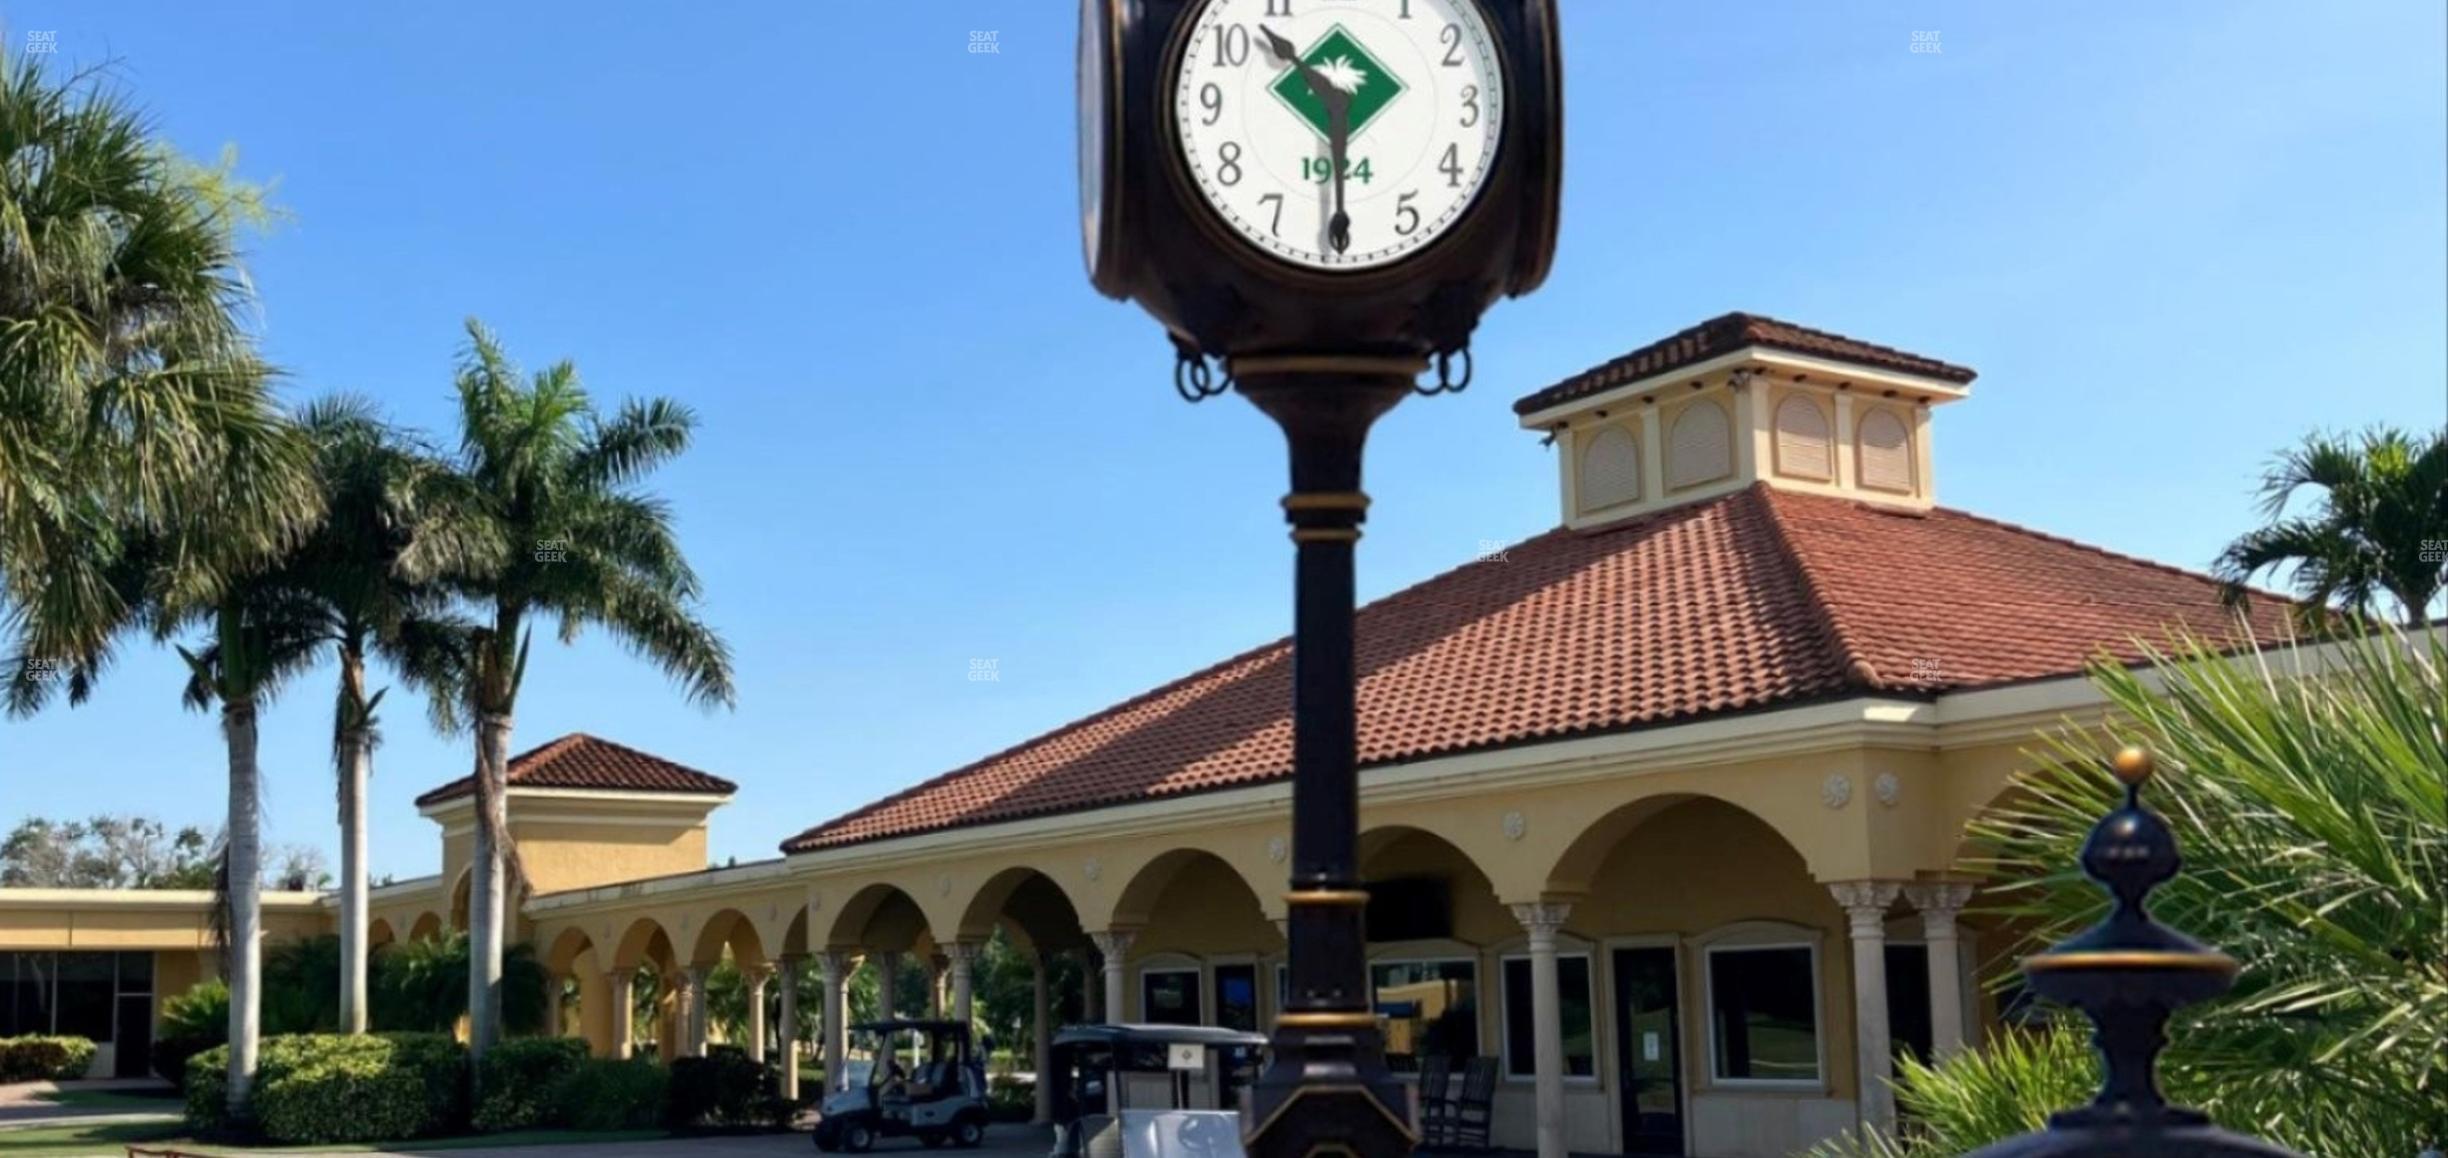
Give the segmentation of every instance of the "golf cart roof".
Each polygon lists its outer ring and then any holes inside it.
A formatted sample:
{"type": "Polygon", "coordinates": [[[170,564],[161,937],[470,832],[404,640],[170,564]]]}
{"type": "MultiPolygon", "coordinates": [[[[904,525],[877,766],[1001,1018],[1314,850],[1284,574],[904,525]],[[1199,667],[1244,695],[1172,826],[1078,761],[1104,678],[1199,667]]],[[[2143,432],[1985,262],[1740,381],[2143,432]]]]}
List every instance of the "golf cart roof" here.
{"type": "Polygon", "coordinates": [[[937,1033],[968,1029],[963,1023],[952,1020],[926,1019],[890,1019],[854,1023],[848,1026],[850,1030],[862,1032],[887,1033],[906,1031],[937,1033]]]}
{"type": "Polygon", "coordinates": [[[1057,1046],[1076,1044],[1197,1044],[1210,1047],[1233,1046],[1264,1046],[1269,1039],[1261,1034],[1221,1027],[1156,1024],[1091,1024],[1067,1026],[1058,1031],[1053,1044],[1057,1046]]]}

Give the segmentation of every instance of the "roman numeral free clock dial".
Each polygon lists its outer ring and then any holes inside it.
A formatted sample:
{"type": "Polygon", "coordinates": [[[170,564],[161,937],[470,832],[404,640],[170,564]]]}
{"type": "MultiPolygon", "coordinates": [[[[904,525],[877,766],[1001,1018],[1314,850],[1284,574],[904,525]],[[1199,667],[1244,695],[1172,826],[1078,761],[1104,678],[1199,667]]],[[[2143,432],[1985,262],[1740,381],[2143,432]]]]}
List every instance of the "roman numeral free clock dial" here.
{"type": "Polygon", "coordinates": [[[1430,245],[1460,220],[1489,178],[1505,119],[1504,80],[1494,37],[1474,0],[1208,0],[1198,7],[1180,53],[1171,115],[1184,171],[1206,205],[1229,230],[1270,256],[1319,271],[1357,271],[1391,264],[1430,245]]]}

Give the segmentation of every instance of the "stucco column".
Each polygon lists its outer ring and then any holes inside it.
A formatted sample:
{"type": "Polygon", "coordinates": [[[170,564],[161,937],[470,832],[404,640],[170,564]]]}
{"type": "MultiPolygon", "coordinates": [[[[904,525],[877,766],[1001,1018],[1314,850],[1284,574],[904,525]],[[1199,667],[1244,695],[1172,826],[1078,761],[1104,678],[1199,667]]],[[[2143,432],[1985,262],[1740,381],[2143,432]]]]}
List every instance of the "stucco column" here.
{"type": "Polygon", "coordinates": [[[1032,1067],[1034,1075],[1034,1110],[1031,1124],[1044,1125],[1052,1121],[1053,1082],[1049,1072],[1051,1041],[1054,1031],[1050,955],[1041,951],[1035,955],[1033,981],[1033,1034],[1032,1067]]]}
{"type": "Polygon", "coordinates": [[[746,993],[746,1048],[750,1057],[762,1063],[768,1058],[768,1034],[766,1012],[766,998],[773,971],[770,966],[758,965],[742,970],[746,993]]]}
{"type": "Polygon", "coordinates": [[[710,967],[702,965],[692,965],[683,972],[682,993],[683,1056],[704,1057],[707,1051],[709,1019],[707,1015],[706,985],[710,967]]]}
{"type": "Polygon", "coordinates": [[[545,969],[541,976],[544,1015],[540,1031],[542,1036],[551,1037],[563,1036],[566,1031],[566,1021],[563,1015],[563,1005],[564,975],[545,969]]]}
{"type": "Polygon", "coordinates": [[[927,1010],[929,1018],[940,1019],[945,1018],[944,983],[948,960],[945,954],[938,953],[928,956],[928,981],[927,1010]]]}
{"type": "Polygon", "coordinates": [[[897,951],[887,951],[875,956],[878,966],[878,1000],[881,1018],[890,1019],[898,1016],[897,981],[901,954],[897,951]]]}
{"type": "Polygon", "coordinates": [[[964,1025],[974,1025],[974,977],[975,965],[981,946],[975,943],[955,942],[947,947],[951,979],[952,1003],[952,1019],[964,1025]]]}
{"type": "Polygon", "coordinates": [[[1547,902],[1515,904],[1510,908],[1527,932],[1530,957],[1535,1070],[1535,1111],[1538,1158],[1566,1158],[1563,1033],[1555,937],[1571,910],[1568,903],[1547,902]]]}
{"type": "Polygon", "coordinates": [[[1116,929],[1090,934],[1102,958],[1103,986],[1105,1019],[1110,1022],[1122,1024],[1127,1018],[1125,979],[1125,958],[1135,937],[1135,930],[1116,929]]]}
{"type": "Polygon", "coordinates": [[[1904,887],[1907,901],[1921,914],[1927,951],[1933,1051],[1936,1060],[1944,1060],[1961,1052],[1967,1046],[1957,918],[1973,892],[1970,882],[1923,882],[1904,887]]]}
{"type": "Polygon", "coordinates": [[[1103,990],[1100,980],[1101,974],[1096,952],[1092,950],[1082,950],[1080,954],[1081,966],[1081,998],[1082,1018],[1084,1023],[1095,1024],[1104,1022],[1102,1002],[1103,990]]]}
{"type": "Polygon", "coordinates": [[[658,1002],[656,1025],[657,1057],[667,1064],[684,1054],[688,1023],[688,1009],[685,972],[677,968],[659,973],[659,992],[663,997],[658,1002]]]}
{"type": "Polygon", "coordinates": [[[782,957],[780,975],[782,985],[779,1000],[778,1048],[780,1052],[781,1087],[786,1098],[796,1098],[800,1077],[798,1035],[798,993],[804,970],[804,958],[796,955],[782,957]]]}
{"type": "Polygon", "coordinates": [[[1857,1100],[1861,1125],[1891,1134],[1895,1127],[1895,1109],[1891,1082],[1891,1030],[1886,998],[1885,942],[1884,925],[1887,911],[1900,893],[1899,883],[1887,881],[1831,882],[1829,889],[1848,917],[1852,955],[1855,1017],[1857,1100]]]}
{"type": "Polygon", "coordinates": [[[607,1011],[609,1018],[609,1045],[608,1056],[618,1059],[625,1059],[631,1056],[634,1033],[633,1018],[633,998],[634,970],[615,969],[605,973],[605,987],[608,992],[607,1011]]]}
{"type": "Polygon", "coordinates": [[[851,954],[830,950],[818,957],[823,992],[821,1035],[825,1090],[832,1091],[840,1089],[847,1057],[847,980],[852,967],[851,954]]]}

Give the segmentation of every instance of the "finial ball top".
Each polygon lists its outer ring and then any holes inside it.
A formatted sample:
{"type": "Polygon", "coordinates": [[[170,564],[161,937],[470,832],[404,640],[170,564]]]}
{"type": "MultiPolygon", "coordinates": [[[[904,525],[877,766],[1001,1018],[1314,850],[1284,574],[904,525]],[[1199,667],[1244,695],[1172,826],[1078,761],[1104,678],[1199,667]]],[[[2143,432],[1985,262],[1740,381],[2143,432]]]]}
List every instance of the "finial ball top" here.
{"type": "Polygon", "coordinates": [[[2118,751],[2111,761],[2112,771],[2120,781],[2130,786],[2140,784],[2152,777],[2155,767],[2154,760],[2148,751],[2138,746],[2127,746],[2118,751]]]}

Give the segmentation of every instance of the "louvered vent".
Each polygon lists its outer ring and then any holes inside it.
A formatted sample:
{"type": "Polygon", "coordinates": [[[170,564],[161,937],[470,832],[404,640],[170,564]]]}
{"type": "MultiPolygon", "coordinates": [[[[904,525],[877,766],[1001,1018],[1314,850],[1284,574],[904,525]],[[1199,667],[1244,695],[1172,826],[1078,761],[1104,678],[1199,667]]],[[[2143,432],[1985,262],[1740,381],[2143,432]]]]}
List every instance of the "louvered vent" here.
{"type": "Polygon", "coordinates": [[[1582,511],[1589,512],[1640,499],[1641,466],[1637,439],[1623,427],[1610,425],[1600,429],[1588,441],[1582,457],[1578,482],[1578,498],[1582,511]]]}
{"type": "Polygon", "coordinates": [[[1777,469],[1786,476],[1817,481],[1833,481],[1834,472],[1830,423],[1817,402],[1803,394],[1791,394],[1781,403],[1776,411],[1775,448],[1777,469]]]}
{"type": "Polygon", "coordinates": [[[1713,401],[1699,401],[1683,409],[1673,423],[1668,446],[1667,480],[1669,487],[1682,488],[1720,479],[1731,473],[1732,451],[1729,422],[1723,408],[1713,401]]]}
{"type": "Polygon", "coordinates": [[[1860,485],[1866,488],[1904,493],[1911,493],[1914,481],[1913,456],[1909,432],[1905,423],[1889,409],[1870,409],[1859,422],[1859,465],[1860,485]]]}

